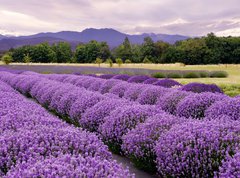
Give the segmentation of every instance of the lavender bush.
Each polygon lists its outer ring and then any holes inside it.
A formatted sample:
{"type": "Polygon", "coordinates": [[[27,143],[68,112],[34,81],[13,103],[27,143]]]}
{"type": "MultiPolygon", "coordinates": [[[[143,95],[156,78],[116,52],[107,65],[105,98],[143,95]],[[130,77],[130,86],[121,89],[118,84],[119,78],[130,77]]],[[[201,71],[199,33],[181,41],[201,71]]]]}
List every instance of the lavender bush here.
{"type": "Polygon", "coordinates": [[[206,115],[205,113],[208,108],[214,103],[225,98],[226,98],[226,96],[221,94],[216,94],[208,92],[204,93],[198,94],[193,94],[185,97],[177,106],[177,109],[176,114],[181,117],[192,118],[197,119],[201,119],[205,117],[206,115]]]}
{"type": "Polygon", "coordinates": [[[136,127],[136,125],[142,122],[143,122],[149,117],[155,114],[163,112],[154,106],[140,105],[134,104],[136,105],[129,106],[125,106],[117,108],[113,111],[111,112],[109,116],[104,119],[105,120],[103,124],[99,127],[99,132],[100,132],[103,139],[109,146],[114,152],[119,153],[121,149],[120,148],[120,147],[122,143],[122,136],[128,132],[132,129],[136,127]]]}
{"type": "Polygon", "coordinates": [[[169,88],[181,86],[182,85],[178,82],[174,80],[170,79],[160,79],[162,80],[158,80],[158,81],[153,83],[153,85],[161,86],[167,88],[169,88]]]}
{"type": "Polygon", "coordinates": [[[178,125],[174,125],[170,130],[160,137],[155,148],[157,157],[157,167],[159,174],[163,177],[213,177],[215,172],[218,172],[221,165],[222,160],[226,158],[227,155],[234,155],[240,143],[240,126],[238,122],[224,121],[191,121],[178,125]]]}
{"type": "Polygon", "coordinates": [[[130,83],[142,83],[146,80],[150,78],[149,76],[141,75],[138,75],[130,77],[127,81],[130,83]]]}
{"type": "Polygon", "coordinates": [[[225,115],[229,117],[229,119],[236,120],[240,120],[240,98],[226,98],[226,99],[219,101],[215,103],[210,107],[207,109],[206,113],[206,117],[210,119],[215,119],[219,118],[223,115],[225,115]]]}
{"type": "Polygon", "coordinates": [[[134,175],[130,173],[128,169],[125,169],[114,161],[102,160],[97,157],[83,157],[79,155],[78,156],[73,156],[68,154],[64,155],[60,155],[58,158],[52,157],[44,160],[36,161],[32,160],[28,162],[17,165],[17,167],[7,173],[6,178],[27,177],[65,177],[69,178],[84,177],[112,177],[127,178],[134,177],[134,175]]]}
{"type": "Polygon", "coordinates": [[[195,83],[190,83],[188,84],[187,84],[181,87],[180,90],[186,91],[190,91],[196,93],[208,92],[219,93],[223,93],[221,89],[216,85],[215,84],[211,84],[195,83]]]}
{"type": "Polygon", "coordinates": [[[126,155],[133,161],[135,165],[141,169],[145,170],[152,173],[156,172],[156,155],[154,149],[156,142],[162,134],[166,132],[175,124],[183,123],[186,120],[164,113],[160,114],[158,114],[152,117],[150,117],[143,123],[138,124],[135,129],[131,130],[127,134],[123,136],[123,140],[122,149],[123,150],[125,155],[126,155]]]}

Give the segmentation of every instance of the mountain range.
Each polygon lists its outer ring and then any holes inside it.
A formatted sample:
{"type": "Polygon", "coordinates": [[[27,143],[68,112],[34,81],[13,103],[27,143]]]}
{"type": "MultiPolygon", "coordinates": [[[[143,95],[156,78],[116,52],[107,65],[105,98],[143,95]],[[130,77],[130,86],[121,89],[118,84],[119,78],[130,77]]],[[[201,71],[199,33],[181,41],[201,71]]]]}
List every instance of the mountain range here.
{"type": "Polygon", "coordinates": [[[35,45],[43,42],[47,42],[51,44],[63,41],[69,42],[73,48],[79,43],[86,43],[92,40],[97,40],[95,41],[101,42],[106,41],[109,45],[111,49],[119,45],[124,41],[125,37],[128,37],[130,42],[133,44],[141,44],[145,37],[149,36],[155,41],[161,40],[172,44],[177,41],[184,40],[189,38],[188,36],[176,35],[159,34],[149,33],[145,33],[137,35],[133,35],[122,33],[113,29],[108,28],[100,29],[88,28],[81,32],[71,31],[63,31],[54,33],[50,32],[44,33],[39,33],[34,35],[24,36],[20,36],[16,37],[12,36],[11,37],[2,35],[0,33],[0,51],[8,50],[11,48],[16,48],[25,45],[35,45]]]}

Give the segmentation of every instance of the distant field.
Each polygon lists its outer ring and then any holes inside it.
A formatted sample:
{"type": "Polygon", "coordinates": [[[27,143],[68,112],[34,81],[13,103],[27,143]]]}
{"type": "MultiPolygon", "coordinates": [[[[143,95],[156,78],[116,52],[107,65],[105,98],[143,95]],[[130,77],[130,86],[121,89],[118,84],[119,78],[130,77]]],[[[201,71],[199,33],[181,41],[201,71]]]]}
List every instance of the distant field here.
{"type": "MultiPolygon", "coordinates": [[[[229,74],[228,78],[204,78],[184,79],[175,79],[182,83],[197,82],[209,83],[222,84],[240,84],[240,65],[230,65],[232,64],[226,65],[186,65],[185,67],[181,66],[178,64],[123,64],[120,69],[126,68],[141,69],[162,70],[203,70],[214,71],[218,70],[225,71],[229,74]]],[[[58,66],[65,66],[69,67],[72,66],[79,67],[77,66],[88,67],[98,67],[98,65],[96,64],[58,64],[54,63],[50,64],[51,63],[43,64],[36,63],[34,64],[28,64],[31,66],[42,66],[46,65],[48,70],[42,72],[51,72],[49,66],[52,66],[52,68],[56,68],[58,66]]],[[[21,69],[22,67],[19,66],[24,66],[23,68],[26,69],[27,65],[24,63],[13,63],[10,65],[15,66],[16,64],[17,68],[16,66],[17,69],[21,69]]],[[[101,64],[100,68],[106,68],[110,66],[107,64],[101,64]]],[[[67,68],[66,73],[70,73],[71,68],[67,68]]],[[[117,64],[114,64],[113,68],[118,68],[117,64]]],[[[29,70],[31,70],[31,67],[29,67],[29,70]]]]}

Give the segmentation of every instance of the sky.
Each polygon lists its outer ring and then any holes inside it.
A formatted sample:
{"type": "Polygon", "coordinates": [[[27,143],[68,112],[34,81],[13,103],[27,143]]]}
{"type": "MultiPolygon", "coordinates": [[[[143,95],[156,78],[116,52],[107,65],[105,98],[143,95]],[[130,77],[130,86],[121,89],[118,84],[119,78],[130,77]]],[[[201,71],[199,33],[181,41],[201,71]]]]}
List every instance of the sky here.
{"type": "Polygon", "coordinates": [[[177,34],[191,36],[203,36],[210,32],[214,32],[217,36],[240,36],[240,0],[0,0],[0,34],[7,35],[27,35],[42,32],[73,31],[81,31],[87,28],[112,28],[124,33],[133,34],[149,33],[170,34],[177,34]]]}

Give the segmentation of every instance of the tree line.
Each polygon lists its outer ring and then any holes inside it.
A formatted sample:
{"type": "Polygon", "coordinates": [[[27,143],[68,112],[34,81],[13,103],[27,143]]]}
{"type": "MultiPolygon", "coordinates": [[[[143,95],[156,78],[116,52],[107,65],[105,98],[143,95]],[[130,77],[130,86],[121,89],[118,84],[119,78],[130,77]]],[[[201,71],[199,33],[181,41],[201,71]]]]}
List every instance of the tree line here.
{"type": "Polygon", "coordinates": [[[142,44],[138,45],[130,43],[129,39],[126,37],[122,44],[115,48],[111,49],[106,42],[91,41],[85,44],[79,44],[73,51],[70,44],[66,42],[61,42],[51,45],[47,43],[43,43],[33,46],[24,46],[14,49],[9,50],[8,56],[11,56],[13,62],[22,62],[59,63],[99,63],[106,62],[111,63],[115,62],[119,63],[123,62],[128,63],[174,63],[178,62],[186,64],[218,64],[222,63],[224,64],[231,63],[240,64],[240,37],[218,37],[211,33],[206,36],[199,38],[191,38],[183,41],[179,41],[174,44],[171,44],[161,41],[154,42],[149,36],[145,38],[142,44]]]}

